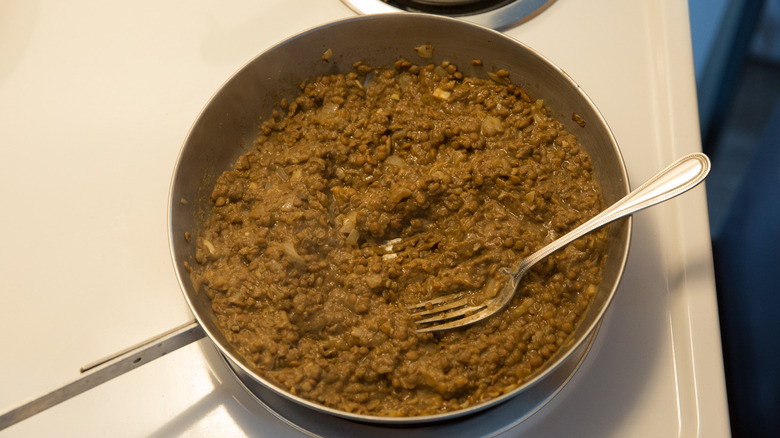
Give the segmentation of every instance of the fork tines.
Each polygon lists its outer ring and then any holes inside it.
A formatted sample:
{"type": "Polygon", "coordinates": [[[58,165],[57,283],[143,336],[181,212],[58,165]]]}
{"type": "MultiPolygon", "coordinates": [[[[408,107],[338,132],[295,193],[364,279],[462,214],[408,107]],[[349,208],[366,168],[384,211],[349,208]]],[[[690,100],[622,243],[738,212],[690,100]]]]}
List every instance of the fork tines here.
{"type": "MultiPolygon", "coordinates": [[[[447,322],[455,322],[487,307],[486,305],[471,306],[470,300],[459,294],[447,295],[408,307],[411,311],[418,310],[411,316],[424,319],[415,321],[418,325],[422,325],[447,322]]],[[[417,331],[429,331],[424,328],[417,331]]],[[[431,327],[431,329],[439,329],[437,328],[431,327]]]]}

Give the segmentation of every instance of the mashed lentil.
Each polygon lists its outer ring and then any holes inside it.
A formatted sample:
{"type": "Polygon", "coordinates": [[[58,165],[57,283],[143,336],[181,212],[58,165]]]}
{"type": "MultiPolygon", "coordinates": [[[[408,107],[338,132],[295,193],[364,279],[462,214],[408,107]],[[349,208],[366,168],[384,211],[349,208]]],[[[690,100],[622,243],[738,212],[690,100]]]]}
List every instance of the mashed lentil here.
{"type": "Polygon", "coordinates": [[[212,193],[213,213],[199,234],[192,280],[210,297],[218,326],[238,352],[265,378],[293,394],[347,412],[384,416],[417,416],[459,410],[499,396],[523,383],[568,340],[598,285],[605,256],[605,231],[591,233],[546,259],[525,276],[511,305],[496,316],[463,329],[419,334],[406,306],[448,293],[475,292],[501,285],[500,271],[596,214],[602,207],[598,188],[591,177],[591,162],[574,137],[549,115],[549,109],[499,74],[499,81],[464,77],[452,63],[419,66],[400,59],[393,68],[377,69],[358,63],[351,73],[318,77],[302,85],[300,94],[261,123],[255,149],[238,158],[234,169],[221,174],[212,193]]]}

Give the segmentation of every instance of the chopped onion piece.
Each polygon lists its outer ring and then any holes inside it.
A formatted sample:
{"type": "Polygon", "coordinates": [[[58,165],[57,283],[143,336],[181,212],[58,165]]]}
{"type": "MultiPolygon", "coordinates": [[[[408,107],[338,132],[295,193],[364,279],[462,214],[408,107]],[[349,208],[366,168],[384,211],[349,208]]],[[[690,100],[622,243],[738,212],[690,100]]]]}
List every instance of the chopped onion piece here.
{"type": "Polygon", "coordinates": [[[396,238],[386,242],[386,243],[380,246],[388,253],[393,251],[393,248],[394,244],[401,242],[402,238],[396,238]]]}
{"type": "Polygon", "coordinates": [[[345,217],[339,232],[346,234],[350,234],[356,228],[357,220],[357,211],[353,211],[345,217]]]}
{"type": "Polygon", "coordinates": [[[286,241],[279,245],[283,251],[293,262],[299,264],[304,265],[306,264],[305,260],[301,257],[295,248],[292,242],[286,241]]]}
{"type": "Polygon", "coordinates": [[[510,81],[508,77],[503,77],[493,72],[487,72],[488,77],[492,80],[496,82],[502,84],[507,85],[511,82],[510,81]]]}
{"type": "Polygon", "coordinates": [[[397,166],[404,166],[407,164],[406,163],[402,158],[397,155],[393,154],[388,157],[385,161],[386,164],[397,166]]]}
{"type": "Polygon", "coordinates": [[[351,245],[356,245],[358,241],[359,237],[359,232],[357,229],[353,229],[349,234],[345,240],[346,244],[351,245]]]}
{"type": "Polygon", "coordinates": [[[433,96],[439,99],[444,100],[448,99],[450,97],[451,93],[450,91],[447,91],[440,88],[436,88],[433,92],[433,96]]]}
{"type": "Polygon", "coordinates": [[[425,58],[429,58],[433,57],[433,46],[429,44],[425,44],[427,45],[422,45],[415,47],[415,50],[420,57],[425,58]]]}
{"type": "Polygon", "coordinates": [[[490,116],[486,116],[483,120],[481,124],[480,131],[481,134],[488,137],[493,136],[504,131],[504,127],[502,121],[496,117],[490,116]]]}

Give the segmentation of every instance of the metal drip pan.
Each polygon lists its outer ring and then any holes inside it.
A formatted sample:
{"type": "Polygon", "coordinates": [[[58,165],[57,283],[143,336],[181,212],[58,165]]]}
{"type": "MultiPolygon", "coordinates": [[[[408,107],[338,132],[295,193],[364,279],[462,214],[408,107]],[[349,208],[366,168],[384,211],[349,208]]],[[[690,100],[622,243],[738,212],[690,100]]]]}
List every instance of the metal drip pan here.
{"type": "Polygon", "coordinates": [[[253,402],[248,403],[240,398],[236,398],[248,411],[253,412],[263,408],[296,430],[308,436],[319,438],[350,436],[369,436],[373,438],[395,438],[401,429],[405,438],[430,437],[433,432],[438,437],[451,435],[478,437],[492,437],[504,432],[521,423],[547,404],[569,381],[579,368],[591,347],[598,331],[594,330],[588,339],[572,352],[571,358],[534,386],[505,402],[470,416],[460,417],[455,419],[434,424],[429,423],[406,426],[385,426],[372,423],[361,423],[314,410],[293,402],[277,394],[261,385],[238,366],[214,348],[208,348],[207,356],[211,360],[220,361],[230,369],[235,380],[248,394],[253,402]]]}
{"type": "Polygon", "coordinates": [[[361,14],[396,12],[411,12],[426,13],[453,17],[494,29],[502,29],[529,20],[543,11],[556,0],[342,0],[342,2],[355,11],[361,14]]]}

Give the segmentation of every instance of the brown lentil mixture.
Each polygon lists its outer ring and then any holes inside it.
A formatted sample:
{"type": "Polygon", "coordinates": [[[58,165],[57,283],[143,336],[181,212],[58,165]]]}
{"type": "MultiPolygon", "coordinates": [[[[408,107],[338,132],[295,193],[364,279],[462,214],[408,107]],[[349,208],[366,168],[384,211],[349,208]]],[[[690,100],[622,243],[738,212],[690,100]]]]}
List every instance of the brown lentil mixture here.
{"type": "Polygon", "coordinates": [[[352,413],[385,416],[414,416],[442,413],[472,406],[504,394],[525,381],[566,342],[595,292],[605,257],[605,231],[589,234],[537,265],[523,280],[511,305],[498,315],[466,328],[420,335],[405,306],[445,294],[479,291],[502,286],[501,271],[598,212],[602,205],[598,188],[591,177],[591,160],[543,104],[498,74],[499,81],[464,77],[453,64],[417,66],[401,59],[390,69],[373,69],[359,63],[349,74],[322,76],[302,85],[300,95],[291,101],[282,101],[278,111],[261,123],[255,149],[238,158],[234,169],[221,174],[212,193],[213,213],[197,239],[196,263],[191,274],[196,286],[210,296],[218,325],[232,345],[265,378],[289,392],[321,404],[352,413]]]}

